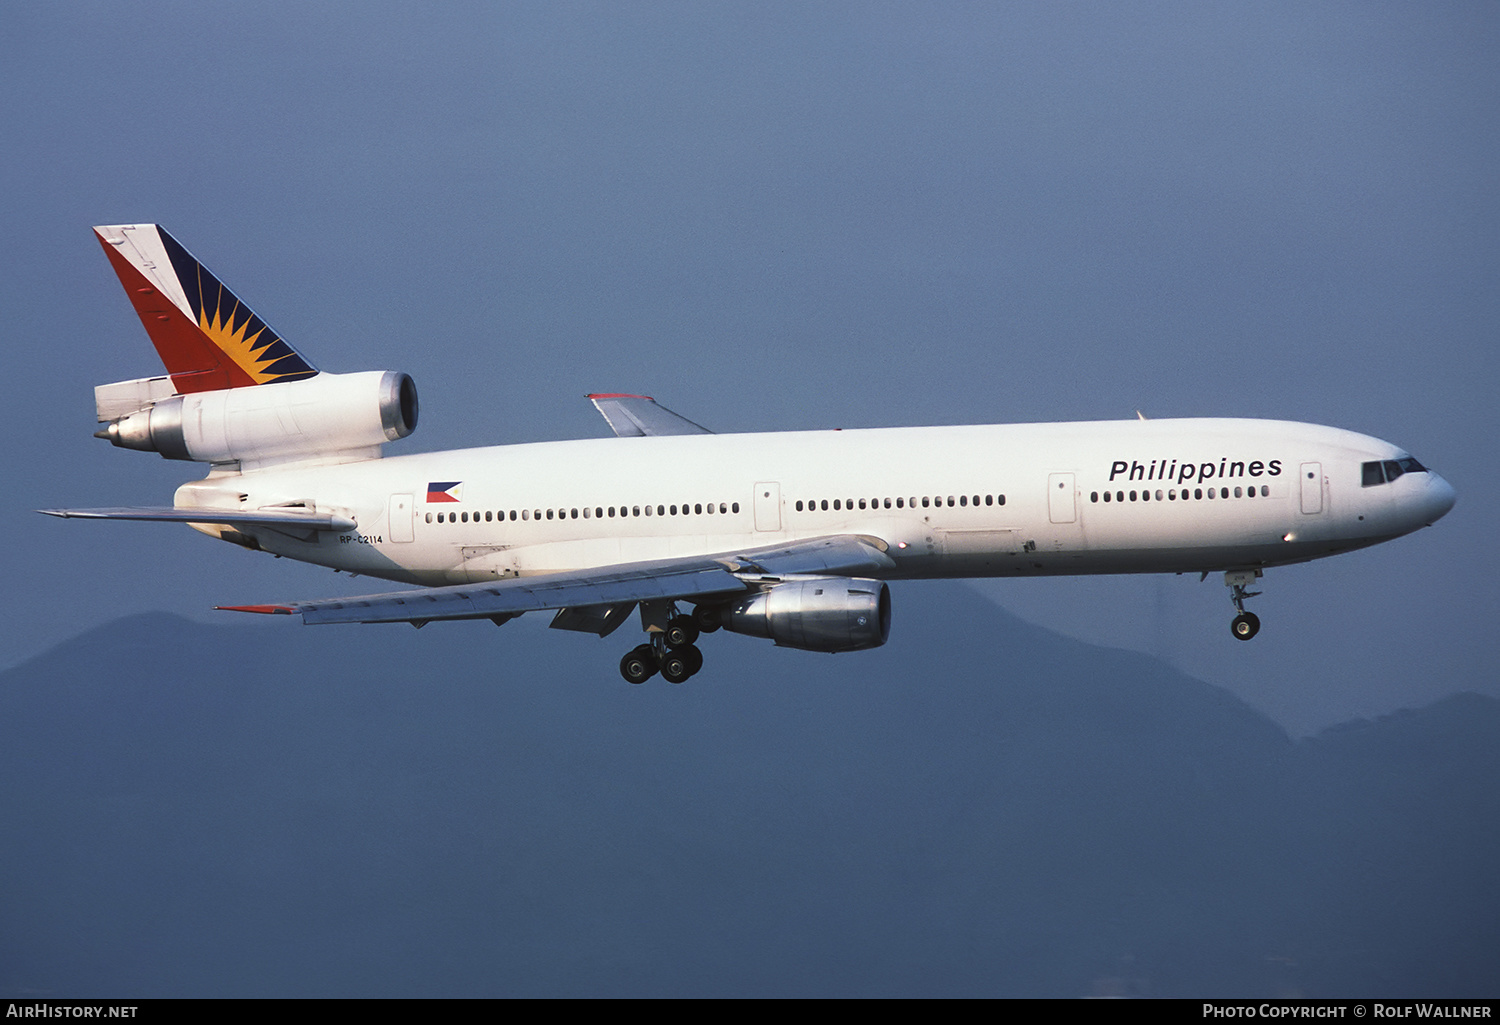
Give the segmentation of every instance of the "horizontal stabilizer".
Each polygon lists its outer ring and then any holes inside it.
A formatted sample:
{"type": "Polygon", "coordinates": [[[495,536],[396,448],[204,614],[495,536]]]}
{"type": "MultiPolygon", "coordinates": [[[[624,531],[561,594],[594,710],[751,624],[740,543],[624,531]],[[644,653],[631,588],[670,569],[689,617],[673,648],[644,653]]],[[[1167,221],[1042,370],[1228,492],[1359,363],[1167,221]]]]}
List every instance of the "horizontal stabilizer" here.
{"type": "Polygon", "coordinates": [[[43,514],[62,518],[72,518],[227,524],[233,526],[258,526],[318,531],[351,531],[358,523],[349,517],[335,514],[297,511],[290,509],[235,510],[203,508],[197,509],[174,507],[118,507],[89,509],[45,509],[37,511],[43,514]]]}
{"type": "Polygon", "coordinates": [[[592,394],[587,396],[618,437],[667,436],[709,434],[713,432],[659,405],[649,396],[618,394],[592,394]]]}

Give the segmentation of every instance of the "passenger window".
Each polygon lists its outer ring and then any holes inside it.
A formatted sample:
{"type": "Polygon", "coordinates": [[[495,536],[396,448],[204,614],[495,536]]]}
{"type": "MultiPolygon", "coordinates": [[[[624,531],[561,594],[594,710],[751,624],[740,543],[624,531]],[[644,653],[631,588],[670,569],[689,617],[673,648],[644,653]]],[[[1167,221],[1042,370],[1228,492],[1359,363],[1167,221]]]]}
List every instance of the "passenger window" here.
{"type": "MultiPolygon", "coordinates": [[[[739,503],[736,502],[732,504],[732,512],[737,514],[740,510],[739,503]]],[[[721,511],[722,509],[722,503],[721,505],[721,511]]]]}
{"type": "Polygon", "coordinates": [[[430,524],[433,522],[433,514],[430,512],[426,512],[426,522],[430,524]]]}

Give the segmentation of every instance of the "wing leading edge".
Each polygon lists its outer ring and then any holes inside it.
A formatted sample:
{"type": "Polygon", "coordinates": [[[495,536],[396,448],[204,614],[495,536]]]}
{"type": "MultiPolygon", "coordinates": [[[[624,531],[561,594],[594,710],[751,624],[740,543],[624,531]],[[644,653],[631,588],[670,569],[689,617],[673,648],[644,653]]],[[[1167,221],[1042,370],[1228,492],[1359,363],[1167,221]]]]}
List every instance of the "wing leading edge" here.
{"type": "Polygon", "coordinates": [[[877,540],[846,535],[710,556],[688,557],[472,584],[424,588],[346,598],[263,605],[219,606],[220,610],[303,616],[304,624],[409,622],[419,626],[434,620],[494,619],[498,624],[528,611],[575,610],[574,620],[599,625],[585,628],[603,635],[616,627],[635,603],[734,596],[748,592],[761,578],[813,574],[845,575],[878,573],[895,565],[877,540]]]}

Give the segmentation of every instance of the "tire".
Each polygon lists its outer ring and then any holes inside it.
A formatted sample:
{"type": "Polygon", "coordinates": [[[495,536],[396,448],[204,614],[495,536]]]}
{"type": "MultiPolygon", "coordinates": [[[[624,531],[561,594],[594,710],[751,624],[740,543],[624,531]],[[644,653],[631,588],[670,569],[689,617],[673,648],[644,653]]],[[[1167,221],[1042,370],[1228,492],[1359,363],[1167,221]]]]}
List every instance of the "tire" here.
{"type": "Polygon", "coordinates": [[[1243,641],[1247,641],[1255,637],[1260,628],[1260,622],[1256,614],[1245,612],[1234,617],[1231,624],[1231,631],[1236,638],[1243,641]]]}
{"type": "Polygon", "coordinates": [[[692,658],[685,653],[685,649],[668,650],[662,661],[661,672],[664,680],[672,684],[680,684],[686,681],[692,674],[692,658]]]}
{"type": "Polygon", "coordinates": [[[712,633],[721,628],[720,616],[722,611],[719,606],[699,605],[694,608],[692,615],[693,622],[698,626],[701,633],[712,633]]]}
{"type": "Polygon", "coordinates": [[[620,670],[623,679],[634,685],[642,684],[658,671],[655,656],[650,646],[642,644],[629,652],[621,659],[620,670]]]}
{"type": "Polygon", "coordinates": [[[680,649],[691,645],[697,640],[701,630],[690,616],[677,616],[668,621],[665,633],[665,644],[672,649],[680,649]]]}

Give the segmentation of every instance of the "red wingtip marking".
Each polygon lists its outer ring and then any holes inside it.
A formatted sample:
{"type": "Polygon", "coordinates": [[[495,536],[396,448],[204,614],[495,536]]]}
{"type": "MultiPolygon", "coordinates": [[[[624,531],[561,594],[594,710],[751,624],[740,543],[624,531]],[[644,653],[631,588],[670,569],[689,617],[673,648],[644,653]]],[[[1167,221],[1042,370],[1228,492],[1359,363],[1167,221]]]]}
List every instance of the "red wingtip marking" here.
{"type": "Polygon", "coordinates": [[[244,612],[248,613],[289,615],[295,612],[293,607],[268,604],[262,605],[228,606],[216,606],[215,610],[244,612]]]}

